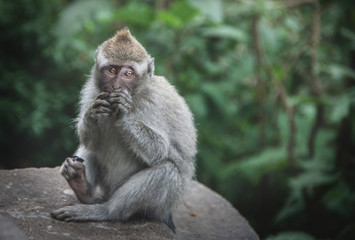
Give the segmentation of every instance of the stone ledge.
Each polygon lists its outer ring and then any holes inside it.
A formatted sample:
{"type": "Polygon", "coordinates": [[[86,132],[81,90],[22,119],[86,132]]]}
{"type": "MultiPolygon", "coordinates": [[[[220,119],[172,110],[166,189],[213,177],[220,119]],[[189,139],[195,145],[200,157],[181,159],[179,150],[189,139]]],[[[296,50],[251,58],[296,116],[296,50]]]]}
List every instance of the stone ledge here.
{"type": "Polygon", "coordinates": [[[93,222],[69,223],[53,220],[49,214],[52,210],[63,206],[78,203],[74,197],[64,194],[64,190],[70,189],[64,178],[59,175],[59,167],[56,168],[33,168],[10,170],[0,170],[0,239],[27,239],[52,239],[148,239],[214,239],[218,240],[229,239],[258,240],[258,236],[246,221],[232,205],[220,196],[198,182],[193,183],[190,190],[186,193],[181,203],[173,213],[176,227],[176,235],[173,234],[165,224],[154,222],[131,222],[127,223],[113,222],[93,222]]]}

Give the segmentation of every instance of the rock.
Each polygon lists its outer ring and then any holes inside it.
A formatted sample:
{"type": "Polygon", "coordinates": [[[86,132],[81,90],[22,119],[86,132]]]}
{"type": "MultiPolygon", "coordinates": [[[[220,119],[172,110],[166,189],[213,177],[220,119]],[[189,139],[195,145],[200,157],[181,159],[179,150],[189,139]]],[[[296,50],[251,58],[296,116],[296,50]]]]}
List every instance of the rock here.
{"type": "Polygon", "coordinates": [[[16,226],[13,222],[1,215],[0,216],[0,239],[3,240],[11,239],[22,240],[28,239],[23,231],[16,226]]]}
{"type": "Polygon", "coordinates": [[[182,202],[173,213],[176,230],[175,236],[166,225],[161,223],[144,221],[123,223],[117,222],[63,222],[52,219],[49,213],[53,210],[68,205],[72,205],[78,202],[75,197],[67,194],[69,187],[66,181],[60,176],[58,168],[43,168],[37,169],[33,168],[10,170],[0,170],[0,239],[26,239],[26,235],[30,239],[117,239],[174,239],[232,239],[255,240],[260,239],[248,223],[230,203],[198,182],[193,182],[191,188],[185,195],[182,202]]]}

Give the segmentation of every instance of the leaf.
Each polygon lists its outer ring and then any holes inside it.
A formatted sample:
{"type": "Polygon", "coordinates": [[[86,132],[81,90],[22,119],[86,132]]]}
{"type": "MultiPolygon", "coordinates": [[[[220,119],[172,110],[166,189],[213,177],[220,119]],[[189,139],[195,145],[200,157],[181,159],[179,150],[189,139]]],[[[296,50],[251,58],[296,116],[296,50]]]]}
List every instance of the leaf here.
{"type": "Polygon", "coordinates": [[[197,117],[202,118],[207,116],[208,110],[206,101],[203,95],[197,93],[195,94],[190,94],[185,97],[186,100],[192,111],[197,117]]]}
{"type": "Polygon", "coordinates": [[[158,19],[163,22],[177,29],[181,29],[183,27],[193,19],[198,13],[198,11],[188,3],[185,1],[175,1],[169,10],[165,10],[158,12],[158,19]]]}
{"type": "Polygon", "coordinates": [[[209,19],[214,22],[219,23],[223,21],[223,8],[222,1],[220,0],[189,0],[189,3],[197,9],[205,16],[209,19]]]}
{"type": "Polygon", "coordinates": [[[348,116],[352,99],[351,98],[351,97],[347,95],[346,95],[341,96],[341,97],[333,99],[331,104],[333,105],[332,110],[330,116],[330,120],[333,122],[337,123],[343,119],[344,117],[348,116]]]}
{"type": "Polygon", "coordinates": [[[328,64],[326,65],[321,65],[321,70],[325,73],[329,74],[331,79],[336,81],[340,81],[347,77],[349,77],[353,79],[355,79],[355,71],[345,66],[334,64],[328,64]]]}
{"type": "Polygon", "coordinates": [[[289,218],[304,211],[305,209],[304,193],[307,193],[310,197],[313,195],[314,189],[324,186],[331,185],[339,179],[340,175],[332,173],[333,166],[332,159],[321,158],[317,158],[311,161],[305,161],[299,162],[300,167],[304,170],[302,173],[296,177],[289,180],[289,184],[291,191],[289,196],[287,200],[275,219],[276,222],[280,222],[284,221],[289,218]]]}
{"type": "Polygon", "coordinates": [[[235,114],[237,112],[237,108],[235,104],[233,104],[228,101],[228,97],[225,93],[221,87],[223,87],[224,83],[219,84],[215,83],[204,83],[201,88],[204,93],[214,102],[220,111],[224,113],[224,114],[231,115],[235,114]]]}
{"type": "Polygon", "coordinates": [[[177,29],[179,29],[183,27],[183,23],[180,18],[176,17],[176,16],[169,12],[161,12],[159,13],[158,14],[158,19],[159,19],[163,22],[177,29]]]}
{"type": "Polygon", "coordinates": [[[282,232],[274,236],[270,236],[265,239],[267,240],[317,240],[314,237],[304,232],[282,232]]]}
{"type": "Polygon", "coordinates": [[[332,188],[324,195],[323,200],[324,203],[329,210],[340,215],[344,217],[351,217],[351,216],[354,212],[355,207],[354,209],[355,196],[355,192],[351,190],[351,188],[344,182],[342,181],[332,188]]]}
{"type": "Polygon", "coordinates": [[[282,148],[269,148],[256,155],[252,156],[248,158],[242,159],[226,167],[226,168],[229,173],[240,174],[248,179],[252,184],[257,184],[260,180],[265,174],[269,174],[275,171],[282,169],[288,165],[285,150],[282,148]]]}
{"type": "Polygon", "coordinates": [[[341,32],[342,35],[352,41],[355,41],[355,32],[354,32],[350,30],[345,28],[341,28],[340,32],[341,32]]]}
{"type": "Polygon", "coordinates": [[[232,26],[224,25],[219,25],[221,26],[211,27],[203,29],[202,34],[205,37],[210,37],[227,38],[235,40],[242,42],[246,42],[246,41],[248,38],[244,31],[240,30],[237,28],[232,26]]]}
{"type": "Polygon", "coordinates": [[[308,193],[312,194],[313,188],[331,183],[335,181],[339,176],[335,174],[336,175],[330,175],[326,173],[319,171],[308,171],[306,172],[301,174],[296,178],[290,180],[290,184],[291,188],[296,190],[297,191],[306,190],[309,192],[308,193]]]}
{"type": "Polygon", "coordinates": [[[121,20],[126,24],[130,24],[135,26],[144,27],[149,27],[152,22],[154,18],[154,12],[152,8],[150,6],[140,3],[133,2],[128,4],[121,8],[116,11],[115,14],[116,18],[121,20]]]}
{"type": "Polygon", "coordinates": [[[311,96],[304,95],[298,94],[300,95],[293,96],[289,98],[291,103],[296,106],[297,105],[312,105],[320,103],[322,103],[321,99],[311,96]]]}
{"type": "Polygon", "coordinates": [[[101,12],[104,11],[106,16],[108,10],[111,9],[109,1],[105,0],[104,1],[96,0],[79,0],[69,4],[67,8],[60,14],[59,19],[56,25],[54,33],[60,39],[69,41],[71,40],[66,38],[73,38],[76,34],[82,30],[83,26],[88,20],[93,19],[97,16],[102,16],[101,12]]]}

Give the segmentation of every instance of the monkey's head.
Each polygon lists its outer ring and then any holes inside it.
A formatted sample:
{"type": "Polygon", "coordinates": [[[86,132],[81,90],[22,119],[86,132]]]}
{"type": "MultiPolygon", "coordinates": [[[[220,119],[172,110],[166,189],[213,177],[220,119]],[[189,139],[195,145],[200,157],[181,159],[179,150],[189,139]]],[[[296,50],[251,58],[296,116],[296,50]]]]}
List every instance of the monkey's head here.
{"type": "Polygon", "coordinates": [[[133,92],[140,86],[144,86],[149,80],[153,74],[154,70],[154,59],[148,54],[144,48],[131,34],[128,28],[124,28],[115,34],[115,36],[106,41],[99,46],[96,52],[95,74],[96,84],[99,89],[104,92],[110,92],[118,88],[129,90],[133,92]]]}

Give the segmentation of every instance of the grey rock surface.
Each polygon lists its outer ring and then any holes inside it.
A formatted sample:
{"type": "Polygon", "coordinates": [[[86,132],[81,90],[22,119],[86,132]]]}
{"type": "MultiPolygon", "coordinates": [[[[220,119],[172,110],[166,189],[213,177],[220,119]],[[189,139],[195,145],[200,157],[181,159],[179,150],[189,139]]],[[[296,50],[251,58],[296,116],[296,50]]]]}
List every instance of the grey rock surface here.
{"type": "Polygon", "coordinates": [[[176,228],[176,236],[165,224],[144,221],[123,223],[117,222],[62,222],[52,219],[49,213],[53,210],[64,206],[78,203],[77,199],[70,193],[68,184],[59,173],[59,167],[55,168],[43,168],[37,169],[33,168],[10,170],[0,170],[0,240],[11,239],[116,239],[188,239],[216,239],[220,240],[227,239],[255,240],[259,239],[257,235],[247,222],[232,205],[220,196],[198,182],[193,183],[190,190],[186,193],[180,205],[173,212],[176,228]]]}
{"type": "Polygon", "coordinates": [[[0,216],[0,240],[10,239],[19,240],[23,240],[28,239],[25,234],[18,226],[8,219],[1,215],[0,216]]]}

